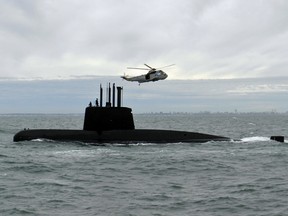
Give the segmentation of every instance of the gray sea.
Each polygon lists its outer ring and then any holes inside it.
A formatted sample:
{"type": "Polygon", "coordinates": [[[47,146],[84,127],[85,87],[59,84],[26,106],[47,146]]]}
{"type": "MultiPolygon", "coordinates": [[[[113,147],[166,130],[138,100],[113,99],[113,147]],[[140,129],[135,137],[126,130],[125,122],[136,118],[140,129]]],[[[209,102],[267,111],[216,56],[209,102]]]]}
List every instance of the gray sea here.
{"type": "Polygon", "coordinates": [[[14,134],[24,128],[36,129],[41,128],[82,129],[83,120],[84,116],[79,114],[59,115],[29,114],[0,115],[0,215],[35,215],[39,216],[108,215],[146,215],[170,215],[229,216],[233,215],[254,216],[276,216],[288,215],[288,142],[281,143],[269,140],[269,136],[274,135],[288,135],[288,114],[267,113],[231,114],[215,114],[203,113],[201,114],[140,114],[134,115],[136,128],[155,128],[193,131],[231,137],[241,141],[221,142],[164,144],[138,143],[126,145],[108,144],[100,146],[74,142],[58,142],[41,139],[16,143],[12,141],[14,134]]]}

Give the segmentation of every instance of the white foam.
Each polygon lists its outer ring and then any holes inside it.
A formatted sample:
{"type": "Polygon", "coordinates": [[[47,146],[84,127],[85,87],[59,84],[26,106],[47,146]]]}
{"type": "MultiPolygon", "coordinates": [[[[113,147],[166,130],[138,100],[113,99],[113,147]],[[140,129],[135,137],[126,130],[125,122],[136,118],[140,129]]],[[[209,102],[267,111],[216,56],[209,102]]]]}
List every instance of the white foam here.
{"type": "Polygon", "coordinates": [[[33,139],[30,141],[35,142],[43,142],[45,140],[43,139],[37,138],[39,139],[33,139]]]}
{"type": "Polygon", "coordinates": [[[270,141],[270,138],[269,137],[265,137],[255,136],[256,137],[252,137],[242,138],[241,141],[246,142],[256,142],[263,141],[261,142],[266,141],[270,141]]]}

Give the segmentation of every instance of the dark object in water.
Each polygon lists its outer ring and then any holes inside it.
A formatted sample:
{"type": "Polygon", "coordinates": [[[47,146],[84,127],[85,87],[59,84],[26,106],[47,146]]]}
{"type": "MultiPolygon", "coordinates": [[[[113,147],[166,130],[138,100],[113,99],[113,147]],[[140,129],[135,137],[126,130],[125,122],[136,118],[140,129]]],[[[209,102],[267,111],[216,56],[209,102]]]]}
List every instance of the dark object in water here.
{"type": "Polygon", "coordinates": [[[271,135],[270,140],[272,140],[280,142],[284,142],[284,136],[272,136],[271,135]]]}
{"type": "Polygon", "coordinates": [[[115,84],[113,84],[113,98],[111,104],[111,90],[110,83],[107,90],[108,94],[108,99],[105,106],[102,105],[103,91],[100,85],[100,105],[97,99],[96,102],[96,106],[92,106],[91,101],[85,112],[83,130],[43,129],[23,130],[14,135],[14,142],[29,140],[40,139],[45,139],[63,141],[76,141],[99,144],[104,143],[168,143],[191,142],[226,141],[230,141],[232,139],[225,137],[201,133],[169,130],[147,129],[135,129],[133,117],[131,108],[125,107],[121,107],[122,95],[122,88],[117,86],[117,106],[115,106],[115,84]]]}
{"type": "Polygon", "coordinates": [[[224,137],[206,134],[191,132],[180,131],[166,130],[142,129],[126,130],[110,130],[98,132],[97,131],[75,130],[69,130],[47,129],[40,129],[38,130],[24,130],[17,133],[14,137],[14,141],[32,140],[40,138],[45,139],[63,141],[80,141],[86,143],[152,143],[166,143],[189,142],[194,142],[223,141],[230,141],[231,139],[224,137]]]}

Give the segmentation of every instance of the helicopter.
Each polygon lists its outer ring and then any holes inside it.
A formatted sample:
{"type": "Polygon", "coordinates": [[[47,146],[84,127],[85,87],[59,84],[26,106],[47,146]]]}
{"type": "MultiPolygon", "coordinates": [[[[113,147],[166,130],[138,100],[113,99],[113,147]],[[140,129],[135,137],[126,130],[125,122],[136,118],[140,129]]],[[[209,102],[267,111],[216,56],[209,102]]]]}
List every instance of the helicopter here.
{"type": "Polygon", "coordinates": [[[144,64],[144,65],[149,68],[139,68],[129,67],[126,69],[132,69],[145,70],[149,70],[148,73],[138,76],[131,77],[126,75],[120,77],[127,81],[135,81],[139,83],[149,82],[153,81],[153,82],[166,79],[168,76],[166,73],[161,70],[158,69],[160,69],[168,67],[175,65],[175,64],[168,65],[157,69],[150,66],[146,64],[144,64]]]}

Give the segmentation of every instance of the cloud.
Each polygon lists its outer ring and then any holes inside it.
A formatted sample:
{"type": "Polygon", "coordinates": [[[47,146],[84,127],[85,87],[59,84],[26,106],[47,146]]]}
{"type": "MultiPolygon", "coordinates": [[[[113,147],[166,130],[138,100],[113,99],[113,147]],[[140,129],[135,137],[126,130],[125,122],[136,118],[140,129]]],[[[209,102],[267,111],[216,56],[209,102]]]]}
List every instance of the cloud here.
{"type": "Polygon", "coordinates": [[[266,1],[216,0],[198,1],[180,0],[176,2],[171,0],[148,1],[132,0],[110,0],[104,1],[96,0],[45,0],[41,1],[33,0],[22,1],[10,0],[0,1],[0,77],[7,77],[39,79],[61,79],[79,76],[104,75],[122,75],[125,71],[127,66],[139,66],[145,62],[157,67],[174,63],[178,65],[169,72],[169,79],[243,78],[253,77],[286,76],[287,61],[288,17],[287,13],[288,3],[284,0],[266,1]]]}

